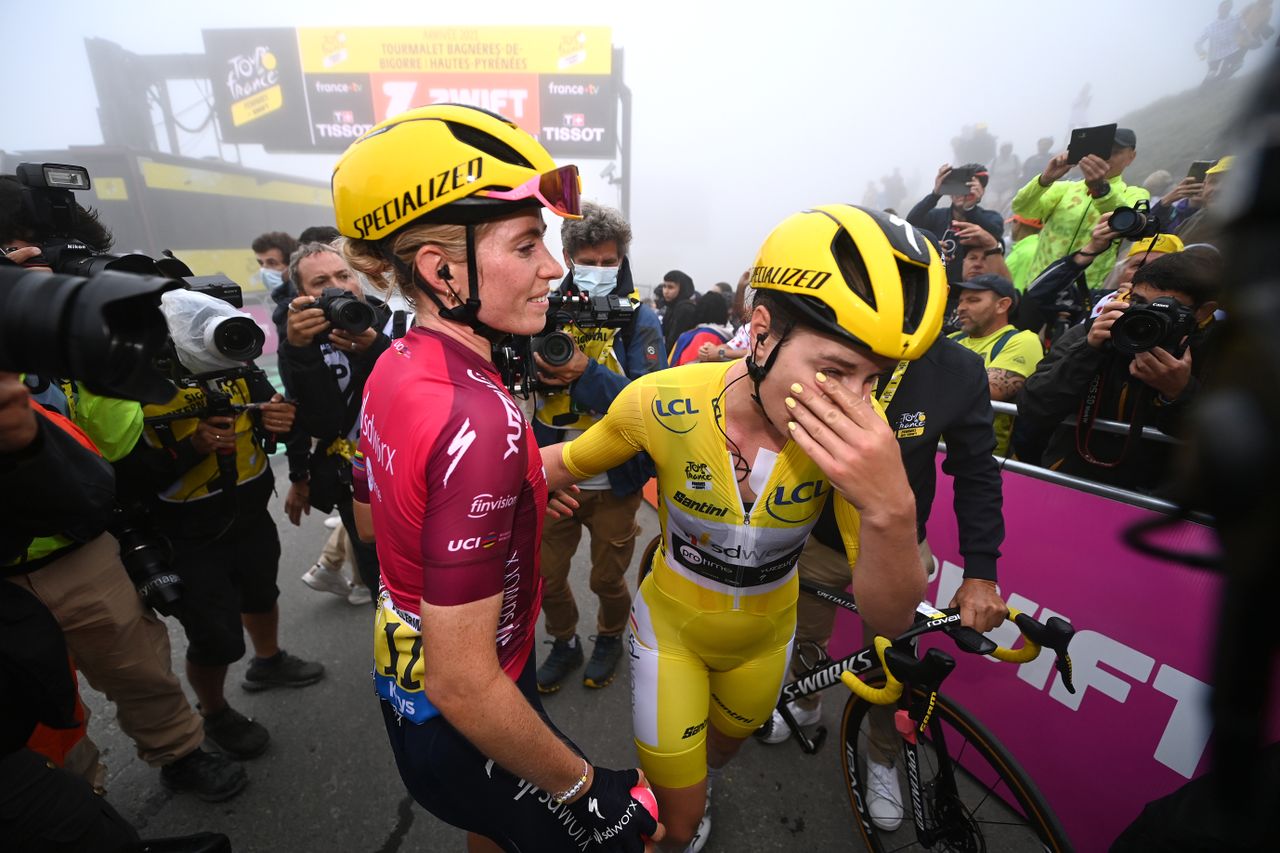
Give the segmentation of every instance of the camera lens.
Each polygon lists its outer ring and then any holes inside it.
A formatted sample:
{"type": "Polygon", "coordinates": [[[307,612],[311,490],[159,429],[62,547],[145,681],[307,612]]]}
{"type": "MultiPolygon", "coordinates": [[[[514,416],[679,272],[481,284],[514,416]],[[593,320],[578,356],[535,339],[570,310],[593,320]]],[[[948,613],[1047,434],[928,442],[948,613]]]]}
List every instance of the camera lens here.
{"type": "Polygon", "coordinates": [[[1144,223],[1140,223],[1141,215],[1132,208],[1123,207],[1116,209],[1113,213],[1109,223],[1112,230],[1122,235],[1127,236],[1135,230],[1141,230],[1144,223]]]}
{"type": "Polygon", "coordinates": [[[333,325],[338,328],[350,332],[357,333],[365,331],[372,326],[375,319],[374,313],[371,307],[365,303],[355,299],[351,299],[340,305],[334,313],[333,325]]]}
{"type": "Polygon", "coordinates": [[[1115,348],[1122,352],[1133,354],[1149,351],[1165,339],[1170,326],[1168,319],[1162,315],[1139,309],[1135,309],[1115,322],[1112,328],[1112,341],[1115,348]]]}
{"type": "Polygon", "coordinates": [[[261,356],[265,342],[265,334],[255,321],[248,317],[228,317],[217,323],[212,332],[212,344],[214,349],[224,357],[237,361],[250,361],[261,356]]]}
{"type": "Polygon", "coordinates": [[[572,359],[574,351],[574,341],[566,332],[556,331],[542,339],[537,352],[549,366],[557,367],[566,364],[572,359]]]}

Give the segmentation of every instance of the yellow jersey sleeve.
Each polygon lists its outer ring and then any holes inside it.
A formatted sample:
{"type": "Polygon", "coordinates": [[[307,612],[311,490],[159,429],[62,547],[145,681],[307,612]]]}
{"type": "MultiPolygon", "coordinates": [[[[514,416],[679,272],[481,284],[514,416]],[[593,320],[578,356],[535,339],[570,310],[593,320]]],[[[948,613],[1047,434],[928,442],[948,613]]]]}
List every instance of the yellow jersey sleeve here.
{"type": "Polygon", "coordinates": [[[584,479],[609,470],[627,461],[638,453],[647,449],[647,436],[644,420],[643,390],[648,386],[642,379],[628,384],[612,403],[606,415],[577,438],[565,445],[562,452],[562,460],[569,471],[576,479],[584,479]]]}

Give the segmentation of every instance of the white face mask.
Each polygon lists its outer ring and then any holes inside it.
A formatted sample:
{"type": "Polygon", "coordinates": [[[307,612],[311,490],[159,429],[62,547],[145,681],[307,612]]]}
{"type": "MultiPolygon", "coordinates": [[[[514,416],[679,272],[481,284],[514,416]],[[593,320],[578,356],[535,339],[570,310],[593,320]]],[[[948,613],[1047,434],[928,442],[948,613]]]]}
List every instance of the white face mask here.
{"type": "Polygon", "coordinates": [[[578,265],[573,268],[573,281],[580,289],[591,296],[602,296],[610,294],[618,283],[619,267],[602,267],[578,265]]]}
{"type": "Polygon", "coordinates": [[[262,268],[260,271],[262,281],[265,287],[269,290],[273,290],[283,284],[283,275],[281,271],[272,269],[262,268]]]}

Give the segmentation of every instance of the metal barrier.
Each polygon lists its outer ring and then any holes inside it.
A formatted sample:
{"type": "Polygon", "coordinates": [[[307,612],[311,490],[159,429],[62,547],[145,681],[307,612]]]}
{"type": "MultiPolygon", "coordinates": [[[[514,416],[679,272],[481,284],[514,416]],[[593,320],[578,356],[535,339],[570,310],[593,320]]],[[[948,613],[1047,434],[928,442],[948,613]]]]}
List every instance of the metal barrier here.
{"type": "MultiPolygon", "coordinates": [[[[1168,515],[1185,514],[1188,519],[1200,524],[1216,526],[1214,517],[1198,512],[1184,513],[1183,509],[1174,503],[1149,495],[1090,480],[1021,461],[997,457],[1001,469],[1029,477],[1168,515]]],[[[1127,434],[1131,426],[1126,423],[1098,419],[1093,427],[1101,431],[1119,434],[1127,434]]],[[[1183,444],[1182,440],[1151,427],[1143,427],[1143,438],[1173,444],[1183,444]]],[[[992,408],[998,413],[1017,416],[1017,405],[1010,403],[992,401],[992,408]]],[[[945,442],[939,442],[939,452],[946,452],[945,442]]],[[[1067,419],[1063,424],[1074,425],[1074,419],[1067,419]]]]}

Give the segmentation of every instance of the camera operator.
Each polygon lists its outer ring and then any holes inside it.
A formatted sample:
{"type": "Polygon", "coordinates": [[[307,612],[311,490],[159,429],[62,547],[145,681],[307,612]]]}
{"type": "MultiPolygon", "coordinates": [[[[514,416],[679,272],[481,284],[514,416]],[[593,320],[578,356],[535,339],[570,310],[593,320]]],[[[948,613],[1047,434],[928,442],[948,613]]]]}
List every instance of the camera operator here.
{"type": "Polygon", "coordinates": [[[323,678],[324,666],[290,655],[278,645],[278,590],[276,583],[280,553],[278,533],[268,505],[275,485],[266,445],[291,432],[296,408],[273,390],[263,374],[251,366],[216,374],[202,373],[200,382],[190,382],[166,405],[146,405],[145,443],[140,442],[128,462],[137,475],[136,494],[147,493],[151,517],[168,538],[173,550],[172,569],[184,582],[183,600],[176,614],[187,635],[187,675],[205,719],[205,733],[227,753],[239,758],[257,757],[268,745],[269,735],[263,726],[229,706],[224,691],[227,667],[245,655],[244,631],[248,631],[255,654],[241,686],[251,693],[275,687],[304,687],[323,678]]]}
{"type": "MultiPolygon", "coordinates": [[[[613,680],[631,607],[631,595],[625,576],[632,558],[637,527],[634,519],[642,498],[642,487],[653,474],[652,462],[643,454],[580,485],[579,508],[574,515],[545,520],[541,549],[545,627],[553,642],[551,651],[536,672],[538,690],[546,694],[559,690],[561,681],[585,659],[577,630],[579,612],[567,577],[584,527],[591,533],[591,589],[598,599],[595,644],[582,681],[588,687],[603,688],[613,680]]],[[[543,384],[565,387],[563,391],[540,397],[532,424],[539,447],[573,439],[598,420],[631,380],[667,366],[662,326],[655,312],[643,303],[638,306],[628,327],[621,329],[565,329],[575,341],[571,360],[557,369],[535,355],[543,384]]],[[[632,236],[631,226],[617,210],[584,201],[581,220],[565,219],[560,229],[564,255],[569,270],[560,292],[575,290],[591,296],[630,296],[633,289],[627,256],[632,236]]]]}
{"type": "Polygon", "coordinates": [[[962,280],[962,263],[965,251],[959,247],[965,242],[955,228],[960,223],[976,225],[990,234],[998,247],[1003,234],[1003,221],[998,211],[980,207],[989,179],[987,168],[981,164],[971,163],[957,168],[945,163],[939,168],[932,191],[911,209],[906,218],[909,223],[938,235],[940,245],[947,263],[948,281],[953,284],[962,280]],[[964,193],[951,195],[951,204],[946,208],[938,209],[944,184],[957,169],[970,176],[966,184],[964,193]]]}
{"type": "Polygon", "coordinates": [[[282,339],[284,327],[285,313],[290,300],[296,295],[295,286],[290,280],[288,267],[289,259],[298,246],[298,241],[286,232],[266,232],[252,240],[251,247],[258,264],[262,283],[274,304],[272,319],[282,339]]]}
{"type": "MultiPolygon", "coordinates": [[[[1028,285],[1024,299],[1020,300],[1013,323],[1020,328],[1041,333],[1045,340],[1052,342],[1066,329],[1086,319],[1092,304],[1097,304],[1097,295],[1087,289],[1085,272],[1099,256],[1125,237],[1110,228],[1111,212],[1100,217],[1092,232],[1090,241],[1079,250],[1054,262],[1028,285]]],[[[1158,234],[1135,241],[1103,285],[1102,296],[1127,293],[1135,273],[1143,266],[1166,254],[1183,250],[1183,242],[1172,234],[1158,234]]]]}
{"type": "MultiPolygon", "coordinates": [[[[1199,376],[1204,375],[1206,346],[1211,337],[1221,278],[1221,262],[1212,254],[1184,251],[1163,256],[1136,271],[1128,301],[1111,300],[1098,317],[1066,330],[1027,380],[1019,400],[1019,425],[1035,434],[1050,435],[1042,463],[1059,471],[1139,491],[1156,492],[1170,474],[1171,446],[1130,435],[1101,434],[1090,429],[1094,417],[1132,423],[1135,432],[1143,424],[1177,435],[1182,417],[1199,390],[1199,376]],[[1142,312],[1128,319],[1142,322],[1118,339],[1115,333],[1129,312],[1142,312]],[[1063,424],[1063,419],[1079,413],[1079,425],[1063,424]],[[1153,312],[1162,316],[1152,323],[1153,312]]],[[[1015,436],[1015,450],[1026,460],[1020,440],[1015,436]]]]}
{"type": "MultiPolygon", "coordinates": [[[[45,523],[34,529],[35,537],[21,540],[0,554],[0,576],[33,595],[54,615],[78,668],[92,686],[116,704],[119,726],[135,743],[140,759],[161,770],[162,782],[172,789],[190,791],[209,801],[225,800],[241,791],[247,781],[243,769],[220,754],[204,752],[201,719],[192,709],[171,667],[167,628],[143,604],[121,560],[120,544],[107,530],[108,522],[97,513],[76,513],[75,502],[85,497],[94,480],[88,479],[58,495],[67,511],[58,524],[45,523]]],[[[27,375],[25,385],[39,390],[39,403],[67,419],[86,436],[87,446],[109,462],[121,459],[133,448],[142,430],[142,411],[138,403],[97,396],[77,383],[27,375]]],[[[40,269],[43,242],[52,237],[48,225],[37,219],[29,202],[24,203],[24,187],[14,176],[0,176],[0,244],[11,263],[40,269]]],[[[12,483],[13,470],[0,461],[0,494],[4,494],[6,533],[20,528],[11,525],[31,506],[29,489],[12,483]]],[[[111,237],[92,212],[76,205],[73,237],[100,251],[110,246],[111,237]]],[[[97,773],[97,748],[85,737],[87,755],[83,762],[88,773],[97,773]]],[[[39,442],[64,437],[47,429],[41,420],[39,442]]],[[[10,394],[26,406],[27,390],[10,394]]],[[[8,411],[25,420],[16,408],[8,411]]]]}
{"type": "MultiPolygon", "coordinates": [[[[1061,180],[1072,168],[1066,150],[1053,157],[1038,176],[1032,179],[1017,193],[1012,202],[1012,213],[1039,220],[1043,225],[1035,253],[1029,265],[1028,277],[1034,279],[1054,261],[1080,249],[1100,216],[1122,206],[1131,206],[1140,200],[1149,199],[1149,193],[1140,187],[1126,185],[1121,176],[1136,156],[1136,134],[1129,128],[1118,128],[1115,133],[1111,156],[1106,159],[1094,154],[1086,155],[1078,164],[1084,180],[1071,182],[1061,180]]],[[[1109,246],[1094,262],[1086,274],[1090,288],[1100,287],[1116,260],[1115,248],[1109,246]]]]}
{"type": "MultiPolygon", "coordinates": [[[[337,249],[326,243],[311,242],[301,245],[290,259],[291,278],[301,294],[290,302],[286,338],[280,350],[280,370],[287,389],[300,405],[299,424],[305,434],[318,441],[310,457],[309,470],[305,479],[293,474],[285,509],[293,525],[313,506],[326,513],[337,507],[350,541],[356,567],[367,589],[376,595],[380,583],[376,547],[359,539],[352,513],[351,461],[359,435],[359,417],[364,385],[378,357],[390,346],[390,311],[381,300],[363,294],[357,276],[337,249]],[[360,332],[337,328],[322,305],[333,305],[332,298],[344,296],[359,302],[347,308],[371,324],[360,332]]],[[[307,585],[338,588],[346,583],[339,570],[319,562],[307,573],[313,576],[307,585]]]]}
{"type": "MultiPolygon", "coordinates": [[[[8,849],[44,851],[58,841],[75,843],[77,850],[116,851],[139,841],[131,826],[81,778],[54,766],[26,745],[40,723],[59,729],[75,728],[76,686],[67,664],[67,651],[60,628],[44,605],[18,584],[0,583],[0,827],[8,849]]],[[[21,496],[21,501],[6,501],[6,525],[0,533],[0,562],[22,555],[37,531],[62,529],[68,519],[78,519],[81,527],[106,526],[114,504],[114,477],[110,465],[88,446],[90,440],[71,423],[38,412],[18,374],[0,373],[0,483],[6,496],[21,496]]]]}

